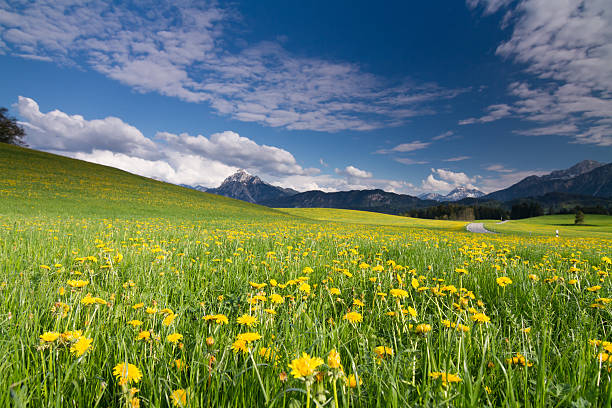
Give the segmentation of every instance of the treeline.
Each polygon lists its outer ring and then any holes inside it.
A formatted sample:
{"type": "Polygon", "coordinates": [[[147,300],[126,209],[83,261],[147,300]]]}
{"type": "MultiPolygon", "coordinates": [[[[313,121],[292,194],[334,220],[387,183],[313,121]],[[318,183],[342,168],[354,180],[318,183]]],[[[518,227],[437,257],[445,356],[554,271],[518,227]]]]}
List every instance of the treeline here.
{"type": "Polygon", "coordinates": [[[470,205],[470,206],[452,203],[446,203],[431,207],[413,209],[402,215],[415,218],[434,219],[471,221],[477,219],[508,219],[509,215],[508,211],[500,207],[485,206],[477,205],[470,205]]]}
{"type": "Polygon", "coordinates": [[[515,204],[508,210],[500,205],[467,205],[452,203],[446,203],[435,206],[424,208],[412,209],[401,215],[409,217],[428,219],[451,220],[470,221],[478,219],[521,219],[535,217],[545,215],[568,214],[574,214],[579,210],[586,214],[591,214],[612,215],[612,208],[607,208],[600,205],[594,206],[580,206],[556,208],[552,206],[546,209],[539,203],[535,201],[525,201],[515,204]]]}

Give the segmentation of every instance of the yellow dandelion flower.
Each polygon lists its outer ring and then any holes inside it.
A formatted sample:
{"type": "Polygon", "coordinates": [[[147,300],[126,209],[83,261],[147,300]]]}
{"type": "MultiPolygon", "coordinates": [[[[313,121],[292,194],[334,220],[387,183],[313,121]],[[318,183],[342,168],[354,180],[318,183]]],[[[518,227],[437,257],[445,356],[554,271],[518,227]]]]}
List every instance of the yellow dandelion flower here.
{"type": "Polygon", "coordinates": [[[250,315],[245,314],[239,317],[238,317],[237,321],[238,323],[249,327],[254,326],[258,324],[257,320],[254,316],[250,316],[250,315]]]}
{"type": "Polygon", "coordinates": [[[362,322],[363,320],[363,318],[361,314],[357,312],[348,312],[348,313],[344,315],[343,319],[346,320],[347,320],[352,323],[362,322]]]}
{"type": "Polygon", "coordinates": [[[296,378],[300,379],[312,376],[317,368],[324,363],[322,359],[317,357],[311,357],[308,353],[303,353],[301,357],[294,359],[288,366],[291,370],[291,374],[296,378]]]}
{"type": "Polygon", "coordinates": [[[119,363],[114,367],[113,374],[117,379],[119,381],[119,385],[127,384],[131,382],[138,383],[142,377],[142,374],[138,367],[130,363],[125,363],[121,362],[123,363],[119,363]]]}
{"type": "Polygon", "coordinates": [[[342,366],[341,362],[340,355],[335,349],[332,349],[329,353],[327,358],[328,366],[331,368],[341,368],[342,366]]]}
{"type": "Polygon", "coordinates": [[[171,393],[170,398],[172,402],[173,406],[182,407],[186,407],[187,405],[187,392],[183,389],[177,389],[171,393]]]}
{"type": "Polygon", "coordinates": [[[82,356],[83,354],[92,348],[91,343],[94,342],[92,338],[81,337],[76,343],[71,346],[70,351],[78,357],[82,356]]]}
{"type": "Polygon", "coordinates": [[[53,342],[59,338],[60,337],[60,333],[56,332],[46,332],[41,335],[40,334],[40,339],[45,342],[53,342]]]}
{"type": "Polygon", "coordinates": [[[176,344],[181,340],[183,339],[183,335],[179,333],[172,333],[166,337],[167,341],[168,341],[171,343],[176,344]]]}

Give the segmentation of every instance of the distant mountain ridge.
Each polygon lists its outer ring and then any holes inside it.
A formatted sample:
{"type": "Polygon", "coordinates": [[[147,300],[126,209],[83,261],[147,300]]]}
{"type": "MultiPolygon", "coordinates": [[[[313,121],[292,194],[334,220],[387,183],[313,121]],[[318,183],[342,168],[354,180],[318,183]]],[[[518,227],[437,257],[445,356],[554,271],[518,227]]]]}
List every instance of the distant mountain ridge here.
{"type": "Polygon", "coordinates": [[[460,186],[450,191],[447,195],[443,195],[436,193],[427,193],[419,195],[418,198],[428,200],[433,200],[441,202],[445,202],[458,201],[467,198],[477,198],[481,197],[486,194],[477,189],[470,189],[464,186],[460,186]]]}
{"type": "Polygon", "coordinates": [[[503,202],[528,197],[536,197],[555,192],[605,198],[612,197],[612,163],[605,164],[590,160],[585,160],[565,170],[554,171],[547,175],[541,176],[530,176],[507,188],[488,194],[482,198],[486,200],[494,200],[503,202]]]}
{"type": "Polygon", "coordinates": [[[272,185],[263,181],[258,177],[241,170],[226,178],[218,188],[206,188],[202,186],[189,186],[198,190],[276,208],[334,208],[372,211],[393,214],[401,214],[413,209],[437,206],[446,203],[456,202],[462,205],[477,205],[496,202],[506,207],[525,199],[541,201],[543,205],[549,205],[573,203],[583,206],[591,203],[605,206],[612,201],[612,163],[606,164],[591,160],[585,160],[565,170],[557,170],[543,176],[530,176],[507,188],[486,195],[478,190],[460,186],[445,195],[435,193],[423,194],[418,197],[388,192],[379,189],[326,192],[316,190],[301,192],[272,185]]]}

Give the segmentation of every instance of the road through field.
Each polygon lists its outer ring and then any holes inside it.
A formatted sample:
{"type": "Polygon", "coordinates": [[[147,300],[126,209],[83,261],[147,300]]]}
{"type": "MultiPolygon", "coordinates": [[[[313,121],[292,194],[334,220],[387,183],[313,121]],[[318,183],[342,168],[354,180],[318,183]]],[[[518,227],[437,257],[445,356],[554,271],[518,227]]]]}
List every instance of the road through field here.
{"type": "MultiPolygon", "coordinates": [[[[466,226],[467,231],[475,233],[496,233],[488,230],[484,227],[484,223],[471,223],[466,226]]],[[[496,224],[502,224],[508,221],[506,220],[507,221],[502,221],[496,224]]]]}

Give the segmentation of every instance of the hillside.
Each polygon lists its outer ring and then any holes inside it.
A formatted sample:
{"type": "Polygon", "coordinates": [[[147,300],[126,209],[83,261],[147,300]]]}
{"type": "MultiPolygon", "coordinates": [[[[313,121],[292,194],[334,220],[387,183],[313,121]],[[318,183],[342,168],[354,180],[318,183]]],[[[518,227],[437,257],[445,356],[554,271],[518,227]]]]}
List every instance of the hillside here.
{"type": "Polygon", "coordinates": [[[0,214],[23,213],[55,214],[59,215],[111,217],[125,216],[166,217],[182,216],[212,219],[252,219],[265,217],[280,218],[289,218],[287,214],[268,208],[216,195],[206,193],[146,178],[113,168],[21,147],[0,143],[0,199],[2,203],[0,214]]]}

